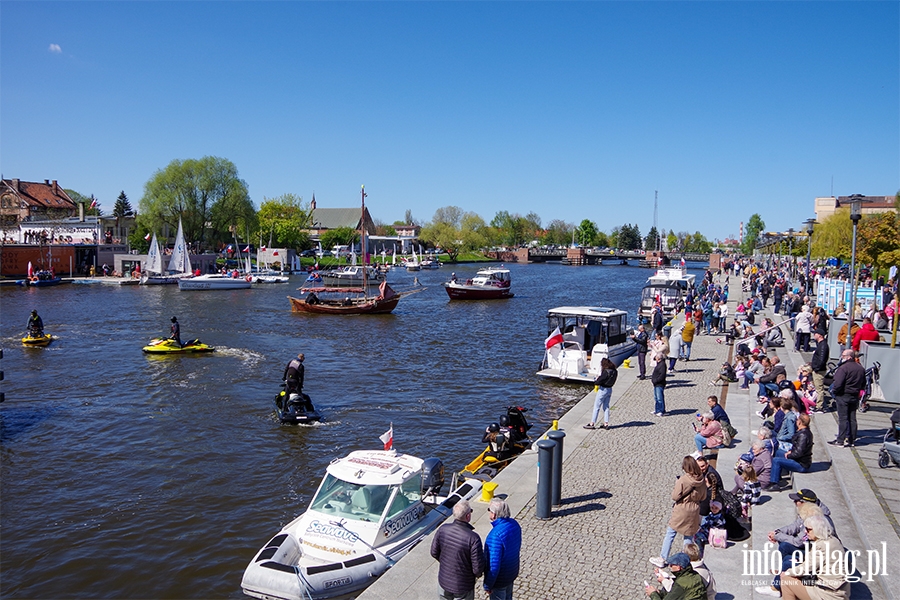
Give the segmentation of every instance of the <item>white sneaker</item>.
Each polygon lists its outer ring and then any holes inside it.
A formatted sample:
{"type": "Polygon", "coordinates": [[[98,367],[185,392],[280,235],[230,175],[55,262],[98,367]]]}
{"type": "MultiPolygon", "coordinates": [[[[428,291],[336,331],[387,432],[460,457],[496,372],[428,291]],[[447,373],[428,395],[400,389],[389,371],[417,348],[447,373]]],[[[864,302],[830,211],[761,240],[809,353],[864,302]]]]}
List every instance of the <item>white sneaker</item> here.
{"type": "Polygon", "coordinates": [[[658,568],[664,568],[665,566],[665,560],[661,557],[653,557],[649,559],[648,559],[651,564],[658,568]]]}
{"type": "Polygon", "coordinates": [[[759,587],[756,587],[755,590],[758,594],[767,596],[776,597],[781,597],[780,591],[775,588],[771,586],[763,586],[759,587]]]}

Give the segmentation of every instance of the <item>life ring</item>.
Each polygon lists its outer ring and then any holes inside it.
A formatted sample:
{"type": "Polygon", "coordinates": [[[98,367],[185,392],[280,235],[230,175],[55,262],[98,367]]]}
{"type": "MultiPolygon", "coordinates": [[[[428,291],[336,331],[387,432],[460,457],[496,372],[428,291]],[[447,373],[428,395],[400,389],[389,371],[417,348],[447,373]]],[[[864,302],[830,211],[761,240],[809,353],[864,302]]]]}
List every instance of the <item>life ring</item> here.
{"type": "Polygon", "coordinates": [[[245,278],[247,282],[252,282],[252,276],[248,275],[245,278]]]}
{"type": "Polygon", "coordinates": [[[32,276],[30,279],[31,282],[38,282],[39,280],[38,276],[32,276]]]}

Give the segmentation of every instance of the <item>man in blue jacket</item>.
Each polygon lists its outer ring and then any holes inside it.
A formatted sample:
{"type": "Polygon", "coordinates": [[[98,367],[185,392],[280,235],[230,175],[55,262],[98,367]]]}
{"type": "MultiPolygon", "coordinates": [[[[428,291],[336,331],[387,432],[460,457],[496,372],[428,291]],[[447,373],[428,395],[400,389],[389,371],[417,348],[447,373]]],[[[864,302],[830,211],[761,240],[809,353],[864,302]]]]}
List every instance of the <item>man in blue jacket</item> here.
{"type": "Polygon", "coordinates": [[[484,553],[486,566],[483,585],[491,600],[513,600],[513,583],[519,572],[521,541],[521,526],[511,517],[509,508],[504,500],[493,498],[490,503],[488,510],[491,521],[492,529],[485,539],[484,553]]]}

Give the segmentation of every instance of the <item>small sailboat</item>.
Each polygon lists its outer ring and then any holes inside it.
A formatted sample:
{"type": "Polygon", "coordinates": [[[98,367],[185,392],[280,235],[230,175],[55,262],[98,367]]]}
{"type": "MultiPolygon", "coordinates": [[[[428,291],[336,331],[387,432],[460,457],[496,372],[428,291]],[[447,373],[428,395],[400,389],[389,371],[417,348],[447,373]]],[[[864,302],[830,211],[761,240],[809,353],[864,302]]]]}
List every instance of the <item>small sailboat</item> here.
{"type": "Polygon", "coordinates": [[[162,256],[156,234],[154,231],[148,253],[147,262],[143,270],[140,281],[141,285],[153,285],[176,284],[180,278],[186,275],[182,273],[170,275],[163,273],[162,256]]]}

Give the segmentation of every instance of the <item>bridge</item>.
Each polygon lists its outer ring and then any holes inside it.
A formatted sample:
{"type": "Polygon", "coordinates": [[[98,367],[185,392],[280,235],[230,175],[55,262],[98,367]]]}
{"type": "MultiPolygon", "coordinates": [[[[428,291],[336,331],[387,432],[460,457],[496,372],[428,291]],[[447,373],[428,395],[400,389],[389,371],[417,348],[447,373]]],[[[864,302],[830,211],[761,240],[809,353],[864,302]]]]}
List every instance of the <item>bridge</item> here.
{"type": "Polygon", "coordinates": [[[683,256],[685,261],[709,263],[711,254],[701,253],[662,253],[654,251],[647,252],[643,250],[602,250],[581,247],[552,249],[538,248],[521,248],[513,250],[486,251],[486,255],[502,262],[513,263],[538,263],[552,261],[560,261],[575,265],[622,264],[635,264],[639,266],[654,267],[658,266],[658,261],[660,254],[672,264],[679,263],[683,256]]]}

